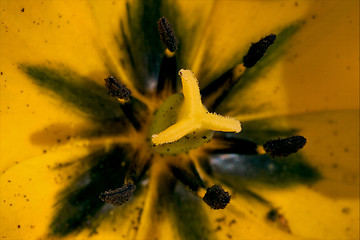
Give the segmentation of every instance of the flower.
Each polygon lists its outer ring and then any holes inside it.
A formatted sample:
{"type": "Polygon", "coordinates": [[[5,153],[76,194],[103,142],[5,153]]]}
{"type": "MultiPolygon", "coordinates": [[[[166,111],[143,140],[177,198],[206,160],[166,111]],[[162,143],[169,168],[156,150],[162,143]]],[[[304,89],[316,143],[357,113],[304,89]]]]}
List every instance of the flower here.
{"type": "MultiPolygon", "coordinates": [[[[155,238],[221,238],[282,239],[301,238],[324,239],[358,239],[359,226],[358,171],[359,142],[358,69],[358,1],[259,1],[255,2],[239,1],[183,1],[171,2],[145,1],[143,6],[137,2],[86,1],[36,1],[1,1],[1,8],[1,172],[1,238],[36,238],[63,237],[83,239],[88,237],[101,239],[126,238],[150,239],[155,238]],[[147,163],[135,159],[145,159],[151,155],[146,151],[134,151],[143,145],[145,139],[126,124],[117,102],[104,94],[103,79],[114,73],[141,100],[151,98],[147,94],[156,82],[163,49],[156,32],[151,27],[163,14],[170,20],[179,39],[179,48],[176,53],[179,67],[191,69],[199,80],[202,88],[241,61],[251,43],[270,33],[277,33],[278,39],[262,60],[242,77],[243,83],[235,85],[231,95],[216,109],[221,113],[236,117],[242,122],[243,130],[232,142],[248,139],[252,142],[241,141],[243,147],[254,142],[261,144],[268,140],[297,133],[307,137],[308,143],[300,152],[287,158],[273,159],[266,156],[245,155],[242,149],[231,149],[231,153],[238,151],[243,154],[230,155],[218,148],[215,139],[208,144],[217,148],[204,153],[200,148],[168,162],[187,165],[187,158],[197,159],[195,166],[205,183],[219,184],[232,194],[231,203],[223,210],[212,210],[202,200],[174,178],[184,166],[174,166],[171,171],[161,164],[152,164],[129,202],[119,208],[102,203],[96,190],[106,191],[122,181],[129,172],[122,170],[134,163],[147,163]]],[[[146,164],[130,169],[146,169],[146,164]]],[[[160,101],[149,106],[160,107],[160,101]]],[[[141,173],[131,173],[140,178],[141,173]]]]}

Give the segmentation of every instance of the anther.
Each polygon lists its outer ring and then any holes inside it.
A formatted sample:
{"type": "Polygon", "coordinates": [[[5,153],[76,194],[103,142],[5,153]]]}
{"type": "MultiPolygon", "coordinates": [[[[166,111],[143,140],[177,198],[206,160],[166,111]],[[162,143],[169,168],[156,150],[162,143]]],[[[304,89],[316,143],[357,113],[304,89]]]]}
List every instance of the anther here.
{"type": "Polygon", "coordinates": [[[215,185],[207,189],[207,191],[204,197],[203,196],[203,201],[209,205],[212,209],[224,209],[230,201],[231,197],[229,193],[225,191],[222,187],[218,185],[215,185]]]}
{"type": "Polygon", "coordinates": [[[173,29],[171,25],[168,20],[164,16],[158,20],[158,30],[160,37],[161,41],[166,48],[162,60],[159,73],[158,79],[157,90],[157,94],[162,96],[162,97],[166,98],[176,92],[177,84],[177,62],[175,54],[175,51],[177,47],[177,40],[173,29]]]}
{"type": "Polygon", "coordinates": [[[261,39],[257,43],[253,43],[250,48],[248,52],[244,57],[243,59],[243,63],[246,68],[250,68],[254,66],[264,55],[267,51],[268,47],[272,45],[276,39],[276,35],[275,34],[271,34],[261,39]]]}
{"type": "Polygon", "coordinates": [[[110,190],[100,194],[100,199],[105,202],[108,203],[112,204],[116,206],[120,206],[126,203],[132,196],[136,188],[134,184],[130,183],[128,183],[123,186],[122,187],[115,190],[110,190]]]}
{"type": "Polygon", "coordinates": [[[121,83],[116,79],[113,77],[111,76],[103,80],[105,80],[105,86],[107,90],[107,93],[112,96],[115,97],[126,100],[128,100],[131,95],[131,90],[128,89],[125,85],[121,83]]]}
{"type": "Polygon", "coordinates": [[[175,51],[177,47],[177,40],[175,36],[174,31],[171,25],[168,20],[164,17],[161,17],[158,21],[158,29],[160,37],[161,40],[165,47],[171,52],[175,52],[175,51]]]}
{"type": "Polygon", "coordinates": [[[271,140],[265,143],[263,146],[264,149],[267,154],[273,157],[285,157],[302,149],[306,143],[306,138],[302,136],[292,136],[292,137],[281,139],[271,140]]]}
{"type": "Polygon", "coordinates": [[[131,95],[131,91],[125,85],[121,83],[116,79],[111,76],[105,79],[105,86],[109,95],[113,97],[117,98],[120,103],[120,107],[127,118],[129,120],[136,130],[140,130],[141,128],[142,119],[144,119],[144,115],[146,115],[147,108],[145,104],[133,96],[131,95]]]}

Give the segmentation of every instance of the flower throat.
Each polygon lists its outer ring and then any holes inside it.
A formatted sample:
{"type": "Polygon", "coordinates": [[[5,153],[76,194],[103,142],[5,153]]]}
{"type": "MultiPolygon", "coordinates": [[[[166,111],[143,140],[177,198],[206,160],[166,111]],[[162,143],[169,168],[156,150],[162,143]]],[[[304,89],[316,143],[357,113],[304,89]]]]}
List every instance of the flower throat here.
{"type": "MultiPolygon", "coordinates": [[[[245,72],[256,64],[263,56],[276,39],[276,35],[271,34],[252,44],[247,53],[243,58],[243,63],[236,65],[201,90],[195,74],[191,70],[177,69],[176,53],[178,42],[175,36],[175,32],[168,20],[163,16],[157,23],[160,39],[165,48],[162,58],[154,100],[155,104],[162,103],[154,112],[148,108],[146,103],[133,96],[131,91],[115,77],[105,78],[105,86],[109,95],[117,99],[124,114],[139,136],[138,156],[131,163],[123,186],[115,190],[109,190],[101,194],[100,198],[104,201],[117,206],[125,204],[132,196],[141,179],[150,167],[159,166],[184,185],[213,209],[224,209],[231,200],[231,195],[219,185],[215,184],[208,186],[209,182],[204,182],[198,172],[198,165],[189,156],[189,150],[198,150],[203,145],[210,142],[216,131],[239,133],[241,129],[240,122],[235,118],[223,116],[214,113],[220,104],[245,72]],[[177,92],[177,75],[181,77],[182,93],[177,92]]],[[[305,145],[306,139],[300,136],[295,136],[290,139],[275,140],[260,147],[255,143],[245,143],[244,151],[259,154],[266,153],[272,157],[283,156],[296,152],[305,145]]]]}

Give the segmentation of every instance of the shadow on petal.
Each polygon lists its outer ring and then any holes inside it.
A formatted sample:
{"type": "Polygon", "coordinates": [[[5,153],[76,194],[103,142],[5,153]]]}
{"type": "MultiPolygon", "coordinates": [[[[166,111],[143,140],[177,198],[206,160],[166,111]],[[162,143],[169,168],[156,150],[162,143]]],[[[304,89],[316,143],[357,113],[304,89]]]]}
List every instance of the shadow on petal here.
{"type": "Polygon", "coordinates": [[[261,144],[270,139],[278,137],[289,137],[295,133],[306,137],[308,142],[300,152],[285,158],[277,158],[273,159],[265,155],[259,156],[228,155],[223,161],[219,157],[211,158],[211,163],[216,165],[221,174],[232,176],[236,179],[236,175],[241,176],[240,179],[231,181],[258,181],[267,184],[273,184],[281,186],[286,185],[289,183],[301,183],[309,185],[316,191],[335,198],[348,197],[354,198],[358,197],[359,191],[358,185],[359,177],[359,128],[358,124],[359,120],[359,114],[357,110],[342,110],[340,111],[331,111],[317,112],[270,118],[259,120],[250,121],[245,124],[247,127],[243,133],[245,137],[261,144]],[[265,132],[261,136],[257,133],[265,132]]]}
{"type": "Polygon", "coordinates": [[[300,154],[294,154],[285,158],[276,158],[274,159],[267,155],[245,155],[223,154],[221,155],[214,155],[210,157],[210,163],[214,171],[216,178],[220,179],[223,182],[230,185],[236,190],[238,186],[250,184],[254,182],[274,187],[285,187],[300,183],[306,184],[313,183],[320,179],[320,175],[318,171],[304,160],[300,154]]]}

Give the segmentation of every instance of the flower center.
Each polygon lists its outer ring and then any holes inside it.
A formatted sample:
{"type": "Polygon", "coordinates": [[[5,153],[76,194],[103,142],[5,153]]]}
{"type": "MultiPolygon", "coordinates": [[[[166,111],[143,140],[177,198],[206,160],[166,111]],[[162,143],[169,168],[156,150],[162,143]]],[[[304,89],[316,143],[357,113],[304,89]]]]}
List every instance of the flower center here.
{"type": "Polygon", "coordinates": [[[209,113],[202,103],[197,79],[191,71],[182,69],[179,73],[181,77],[183,86],[183,94],[176,94],[170,97],[159,109],[155,115],[150,129],[150,133],[154,149],[159,152],[172,154],[186,151],[200,146],[209,141],[212,136],[212,131],[236,132],[237,133],[241,131],[241,127],[239,121],[233,118],[221,116],[213,113],[209,113]]]}
{"type": "MultiPolygon", "coordinates": [[[[151,175],[157,175],[151,179],[159,179],[162,173],[157,169],[164,169],[164,174],[172,174],[173,178],[185,185],[213,209],[224,209],[232,197],[220,185],[207,186],[198,173],[194,160],[187,154],[180,154],[199,147],[210,141],[213,136],[214,131],[231,132],[239,133],[241,129],[240,123],[237,119],[223,116],[209,112],[208,107],[213,112],[231,90],[232,85],[236,84],[243,72],[252,67],[259,61],[276,38],[273,33],[252,44],[247,54],[243,59],[243,63],[237,65],[200,91],[198,81],[192,71],[182,69],[178,72],[182,83],[182,93],[177,93],[177,70],[176,55],[177,41],[173,30],[166,18],[160,18],[158,25],[160,38],[166,48],[162,59],[154,103],[163,102],[157,109],[155,113],[142,101],[131,95],[131,91],[113,77],[105,78],[105,85],[109,94],[118,99],[122,110],[127,119],[133,126],[136,133],[131,135],[130,139],[136,139],[134,147],[137,154],[131,162],[122,187],[102,193],[100,197],[103,201],[116,205],[122,205],[130,199],[141,178],[151,164],[153,170],[151,175]],[[202,104],[201,94],[205,100],[207,108],[202,104]],[[160,154],[153,155],[152,150],[160,154]],[[178,155],[173,157],[165,154],[178,155]],[[149,116],[153,117],[151,122],[149,116]]],[[[296,136],[286,139],[280,139],[266,143],[259,151],[257,144],[250,142],[251,153],[267,154],[273,157],[286,156],[299,150],[305,145],[306,139],[300,136],[296,136]]]]}

